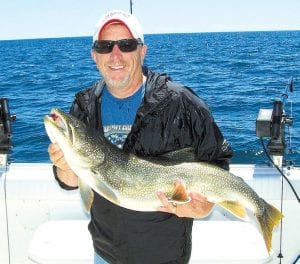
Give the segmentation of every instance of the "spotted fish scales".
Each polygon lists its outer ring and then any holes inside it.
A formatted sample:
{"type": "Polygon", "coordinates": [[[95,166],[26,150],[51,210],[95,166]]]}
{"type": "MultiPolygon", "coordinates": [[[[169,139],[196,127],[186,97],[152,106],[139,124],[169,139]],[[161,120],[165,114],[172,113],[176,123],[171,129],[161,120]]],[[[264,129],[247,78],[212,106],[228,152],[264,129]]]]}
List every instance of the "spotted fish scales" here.
{"type": "Polygon", "coordinates": [[[262,198],[241,178],[234,175],[229,172],[218,167],[204,162],[185,162],[164,158],[141,158],[121,150],[114,146],[98,133],[86,127],[84,123],[58,109],[52,109],[50,116],[45,116],[44,121],[47,133],[52,142],[59,144],[69,165],[79,178],[79,182],[82,198],[89,210],[92,203],[93,195],[91,189],[115,204],[135,211],[156,211],[161,204],[157,196],[157,191],[164,191],[169,200],[176,203],[189,202],[188,192],[193,191],[201,193],[206,196],[208,200],[221,206],[240,218],[246,218],[247,214],[246,208],[254,213],[259,224],[268,252],[271,248],[273,228],[278,224],[283,215],[278,210],[262,198]]]}

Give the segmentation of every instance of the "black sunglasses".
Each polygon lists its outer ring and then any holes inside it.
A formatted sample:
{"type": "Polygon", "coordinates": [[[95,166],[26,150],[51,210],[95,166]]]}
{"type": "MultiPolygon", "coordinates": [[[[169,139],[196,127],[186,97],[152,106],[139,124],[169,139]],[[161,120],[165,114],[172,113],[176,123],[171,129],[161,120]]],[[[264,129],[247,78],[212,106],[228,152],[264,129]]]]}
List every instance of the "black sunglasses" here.
{"type": "Polygon", "coordinates": [[[136,50],[138,45],[143,45],[143,44],[140,40],[134,39],[122,39],[120,40],[115,41],[111,40],[103,40],[95,41],[93,44],[93,49],[98,53],[102,54],[106,54],[112,52],[113,48],[115,44],[119,46],[117,47],[123,52],[131,52],[136,50]]]}

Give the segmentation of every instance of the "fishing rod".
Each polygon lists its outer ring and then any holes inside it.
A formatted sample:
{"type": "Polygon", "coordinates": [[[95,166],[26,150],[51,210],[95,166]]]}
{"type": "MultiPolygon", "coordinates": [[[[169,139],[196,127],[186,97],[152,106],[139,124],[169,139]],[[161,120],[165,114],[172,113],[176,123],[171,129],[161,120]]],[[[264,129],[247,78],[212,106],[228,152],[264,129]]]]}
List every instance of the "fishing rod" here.
{"type": "Polygon", "coordinates": [[[130,0],[130,14],[134,13],[133,12],[132,8],[133,4],[132,0],[130,0]]]}
{"type": "Polygon", "coordinates": [[[11,139],[13,134],[12,132],[12,128],[11,123],[16,120],[16,115],[11,115],[9,109],[8,99],[6,98],[0,98],[0,165],[4,165],[7,163],[8,159],[7,160],[8,154],[12,153],[12,141],[11,139]]]}
{"type": "MultiPolygon", "coordinates": [[[[281,99],[275,99],[273,103],[273,109],[260,109],[256,122],[256,135],[259,137],[265,153],[273,166],[277,169],[282,176],[287,182],[292,190],[299,204],[300,203],[300,199],[297,193],[292,184],[283,172],[282,168],[284,164],[293,164],[284,160],[283,161],[284,151],[286,147],[285,138],[285,126],[293,126],[293,119],[292,115],[290,116],[284,111],[286,102],[288,97],[288,93],[292,93],[294,90],[294,79],[292,76],[289,80],[281,99]],[[264,136],[270,138],[266,148],[263,140],[264,136]]],[[[290,147],[289,151],[292,152],[290,147]]]]}
{"type": "Polygon", "coordinates": [[[4,197],[6,225],[7,249],[8,247],[8,263],[11,263],[11,248],[9,232],[8,223],[8,218],[7,195],[7,188],[6,190],[7,182],[6,184],[7,177],[7,173],[10,160],[8,157],[12,152],[11,147],[12,149],[12,141],[11,139],[13,134],[12,129],[11,122],[16,120],[16,115],[11,115],[9,109],[8,98],[0,98],[0,178],[2,174],[4,178],[3,180],[4,184],[4,197]]]}
{"type": "MultiPolygon", "coordinates": [[[[260,109],[256,122],[256,133],[260,140],[264,151],[272,165],[275,167],[282,177],[281,184],[281,213],[283,210],[283,179],[285,179],[289,185],[297,200],[299,204],[300,202],[299,197],[294,187],[290,181],[283,172],[283,164],[289,164],[284,159],[283,161],[284,151],[286,147],[285,140],[285,126],[293,126],[293,117],[286,114],[284,110],[286,101],[288,97],[288,92],[292,93],[294,90],[294,80],[292,76],[287,84],[281,100],[276,99],[273,103],[273,109],[260,109]],[[266,137],[270,138],[266,148],[263,138],[266,137]]],[[[280,239],[280,246],[279,253],[277,257],[279,258],[279,263],[281,263],[283,258],[282,249],[282,242],[283,224],[281,218],[280,239]]],[[[291,136],[290,138],[290,145],[289,152],[292,153],[291,146],[291,136]]],[[[299,257],[293,262],[296,263],[296,262],[299,257]]]]}

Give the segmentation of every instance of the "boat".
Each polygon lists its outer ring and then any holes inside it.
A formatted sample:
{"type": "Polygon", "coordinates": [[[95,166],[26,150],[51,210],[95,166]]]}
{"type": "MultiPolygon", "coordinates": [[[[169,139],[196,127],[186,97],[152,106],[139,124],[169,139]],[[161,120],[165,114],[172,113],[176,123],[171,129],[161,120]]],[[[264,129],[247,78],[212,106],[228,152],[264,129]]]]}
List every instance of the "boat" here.
{"type": "MultiPolygon", "coordinates": [[[[0,215],[1,219],[0,226],[0,263],[27,264],[39,263],[43,264],[92,263],[93,255],[92,242],[87,227],[89,216],[83,208],[78,191],[65,191],[60,188],[53,177],[51,164],[45,163],[13,163],[8,166],[2,165],[0,171],[0,215]]],[[[277,228],[273,234],[273,248],[269,256],[265,247],[263,239],[257,227],[250,222],[241,221],[219,207],[215,208],[211,215],[203,220],[195,220],[193,231],[193,249],[190,263],[275,263],[295,263],[300,251],[300,231],[299,226],[300,220],[299,205],[294,195],[287,184],[283,184],[283,212],[284,216],[282,228],[277,228]],[[277,257],[282,254],[282,259],[277,257]]],[[[247,183],[269,202],[280,209],[281,197],[282,177],[273,167],[242,164],[240,165],[232,165],[230,169],[235,174],[244,178],[247,183]]],[[[300,190],[300,169],[295,167],[288,167],[284,170],[295,189],[300,190]]]]}
{"type": "MultiPolygon", "coordinates": [[[[87,228],[89,217],[82,204],[78,190],[66,191],[60,188],[53,176],[51,163],[15,163],[10,161],[12,128],[11,124],[17,116],[9,114],[8,98],[0,98],[0,235],[0,263],[7,264],[31,264],[35,263],[44,264],[85,264],[93,262],[93,250],[91,238],[87,228]]],[[[245,221],[238,219],[230,213],[216,205],[212,213],[206,218],[194,221],[192,236],[193,243],[190,264],[200,263],[204,264],[217,263],[276,263],[293,264],[300,263],[300,211],[298,194],[300,189],[300,167],[283,162],[284,151],[285,125],[292,125],[291,119],[284,111],[285,96],[289,92],[285,90],[282,101],[274,101],[273,109],[260,109],[257,119],[256,132],[259,137],[270,137],[266,152],[269,154],[271,163],[265,165],[259,164],[230,164],[230,171],[234,174],[241,177],[264,199],[281,210],[284,216],[281,223],[273,232],[272,249],[270,253],[267,252],[264,241],[257,225],[252,221],[245,221]]],[[[292,91],[293,85],[292,79],[287,87],[292,91]]]]}

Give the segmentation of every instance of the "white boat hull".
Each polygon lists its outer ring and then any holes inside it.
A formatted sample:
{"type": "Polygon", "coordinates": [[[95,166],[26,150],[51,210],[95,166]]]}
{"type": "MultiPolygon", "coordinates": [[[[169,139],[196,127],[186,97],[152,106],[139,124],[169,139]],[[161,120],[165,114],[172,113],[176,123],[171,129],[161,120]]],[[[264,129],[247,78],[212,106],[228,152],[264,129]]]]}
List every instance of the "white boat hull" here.
{"type": "MultiPolygon", "coordinates": [[[[31,163],[17,163],[10,165],[6,172],[6,167],[0,167],[0,263],[24,264],[39,263],[65,264],[70,263],[92,263],[93,253],[91,239],[86,227],[90,217],[84,212],[78,191],[65,191],[58,186],[53,176],[51,164],[31,163]]],[[[249,222],[240,221],[220,207],[216,207],[212,214],[204,220],[196,220],[193,229],[193,247],[191,263],[280,263],[277,257],[280,252],[280,228],[276,228],[273,234],[273,250],[269,257],[258,228],[249,222]]],[[[300,207],[285,180],[283,186],[283,211],[284,217],[283,222],[282,251],[283,255],[282,264],[292,264],[300,253],[300,207]]],[[[248,184],[254,188],[259,195],[280,209],[281,187],[282,178],[275,169],[266,166],[244,165],[231,165],[231,171],[245,179],[248,184]]],[[[288,177],[299,194],[300,191],[300,168],[293,168],[287,172],[288,177]]]]}

